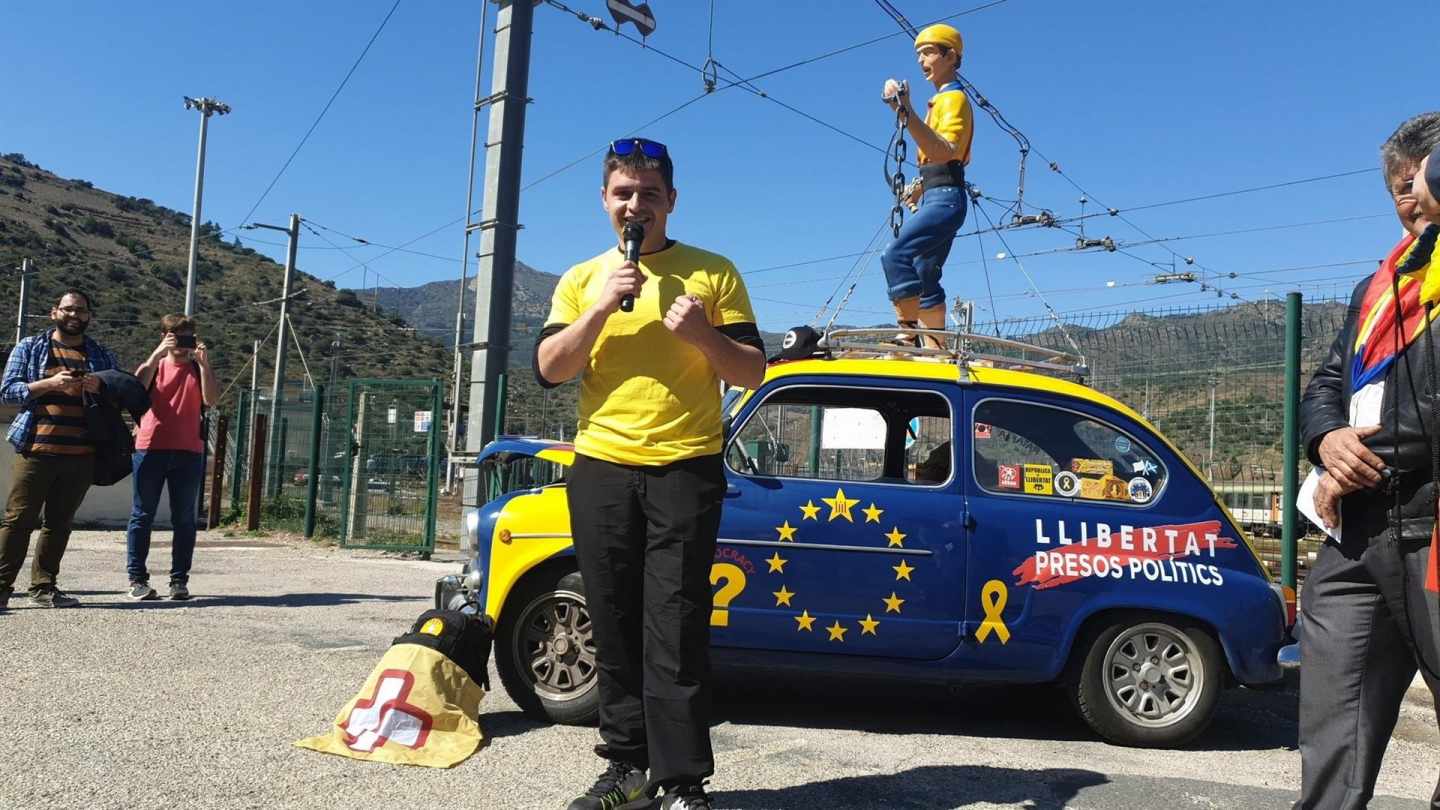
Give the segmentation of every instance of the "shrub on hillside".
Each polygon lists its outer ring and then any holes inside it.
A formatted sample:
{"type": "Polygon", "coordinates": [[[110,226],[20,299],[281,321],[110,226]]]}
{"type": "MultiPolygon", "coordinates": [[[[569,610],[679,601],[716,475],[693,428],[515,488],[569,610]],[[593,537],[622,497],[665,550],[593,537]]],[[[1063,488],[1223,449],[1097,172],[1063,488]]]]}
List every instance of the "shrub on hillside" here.
{"type": "Polygon", "coordinates": [[[62,222],[48,217],[43,220],[44,226],[63,238],[72,238],[62,222]]]}
{"type": "Polygon", "coordinates": [[[116,243],[124,247],[137,257],[148,257],[152,255],[149,246],[139,240],[124,234],[115,237],[116,243]]]}
{"type": "Polygon", "coordinates": [[[114,238],[115,234],[113,228],[106,222],[87,216],[79,224],[79,229],[84,233],[104,238],[114,238]]]}

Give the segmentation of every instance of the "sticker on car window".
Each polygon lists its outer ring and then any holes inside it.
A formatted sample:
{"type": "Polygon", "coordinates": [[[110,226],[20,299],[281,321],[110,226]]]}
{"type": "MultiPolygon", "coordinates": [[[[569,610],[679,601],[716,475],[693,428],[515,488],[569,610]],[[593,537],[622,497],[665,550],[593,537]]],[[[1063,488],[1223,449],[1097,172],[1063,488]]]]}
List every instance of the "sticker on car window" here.
{"type": "Polygon", "coordinates": [[[1128,493],[1131,501],[1142,504],[1149,502],[1153,496],[1153,486],[1148,479],[1141,477],[1135,477],[1130,480],[1128,484],[1128,493]]]}
{"type": "Polygon", "coordinates": [[[1117,435],[1113,443],[1116,451],[1121,454],[1128,454],[1131,450],[1131,442],[1128,437],[1121,435],[1117,435]]]}
{"type": "Polygon", "coordinates": [[[1028,494],[1049,495],[1053,494],[1054,490],[1051,477],[1053,473],[1050,464],[1023,464],[1024,492],[1028,494]]]}
{"type": "Polygon", "coordinates": [[[992,435],[990,424],[979,422],[974,422],[974,438],[979,439],[990,439],[992,435]]]}
{"type": "Polygon", "coordinates": [[[1107,459],[1085,458],[1072,459],[1070,466],[1070,471],[1083,476],[1093,476],[1114,475],[1114,463],[1107,459]]]}
{"type": "Polygon", "coordinates": [[[1153,476],[1157,474],[1158,470],[1157,465],[1151,460],[1146,459],[1137,461],[1132,464],[1132,471],[1138,474],[1146,476],[1153,476]]]}
{"type": "Polygon", "coordinates": [[[1054,490],[1063,496],[1068,497],[1075,497],[1080,494],[1082,485],[1081,480],[1076,474],[1067,470],[1054,475],[1054,490]]]}
{"type": "Polygon", "coordinates": [[[1022,486],[1022,475],[1020,465],[1013,465],[1001,464],[997,466],[997,488],[1001,489],[1016,490],[1020,490],[1022,486]]]}

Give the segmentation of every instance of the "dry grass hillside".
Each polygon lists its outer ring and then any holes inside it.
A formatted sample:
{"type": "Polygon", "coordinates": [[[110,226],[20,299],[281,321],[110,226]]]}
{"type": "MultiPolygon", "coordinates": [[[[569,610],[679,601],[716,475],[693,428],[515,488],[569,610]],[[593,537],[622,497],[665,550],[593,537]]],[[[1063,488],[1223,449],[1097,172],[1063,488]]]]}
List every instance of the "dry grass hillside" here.
{"type": "MultiPolygon", "coordinates": [[[[39,271],[33,280],[26,333],[35,333],[46,327],[49,308],[64,289],[73,285],[93,294],[97,315],[91,334],[117,352],[126,366],[139,364],[155,344],[159,317],[182,310],[190,228],[189,216],[142,199],[103,191],[86,181],[61,178],[25,160],[20,154],[0,155],[0,289],[0,297],[11,314],[3,341],[7,348],[13,343],[14,315],[18,298],[18,266],[27,257],[39,271]]],[[[333,354],[338,377],[447,377],[450,369],[449,353],[433,341],[420,338],[401,319],[375,315],[351,293],[305,273],[301,265],[293,286],[307,293],[291,305],[291,316],[305,363],[293,343],[288,354],[288,386],[299,387],[307,363],[318,382],[328,381],[334,341],[339,343],[333,354]]],[[[243,245],[244,236],[225,238],[217,225],[205,224],[197,268],[197,317],[224,386],[238,379],[247,385],[250,373],[246,365],[254,340],[268,340],[261,353],[260,378],[266,386],[271,378],[278,304],[259,302],[280,297],[284,267],[243,245]]]]}

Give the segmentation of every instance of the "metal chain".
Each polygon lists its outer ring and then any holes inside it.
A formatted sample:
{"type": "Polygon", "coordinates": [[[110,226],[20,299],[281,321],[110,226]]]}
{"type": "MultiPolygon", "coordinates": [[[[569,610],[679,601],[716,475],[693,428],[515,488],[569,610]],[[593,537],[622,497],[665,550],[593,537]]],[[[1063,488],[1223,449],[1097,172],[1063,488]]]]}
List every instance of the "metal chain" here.
{"type": "Polygon", "coordinates": [[[903,168],[907,158],[907,145],[905,137],[908,121],[908,113],[902,104],[897,113],[897,127],[892,143],[892,148],[888,158],[895,162],[895,172],[888,177],[895,200],[890,213],[889,223],[894,237],[898,238],[904,218],[906,179],[903,168]]]}

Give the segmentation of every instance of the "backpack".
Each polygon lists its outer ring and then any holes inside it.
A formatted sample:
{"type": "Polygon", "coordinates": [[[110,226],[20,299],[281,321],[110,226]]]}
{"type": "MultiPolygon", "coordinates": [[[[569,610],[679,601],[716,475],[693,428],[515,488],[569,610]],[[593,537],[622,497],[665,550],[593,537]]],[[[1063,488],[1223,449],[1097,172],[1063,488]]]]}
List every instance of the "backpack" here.
{"type": "Polygon", "coordinates": [[[408,632],[395,638],[393,644],[414,644],[432,649],[448,658],[467,673],[474,682],[489,692],[488,661],[493,643],[494,628],[491,619],[454,610],[431,609],[424,612],[416,619],[408,632]]]}

